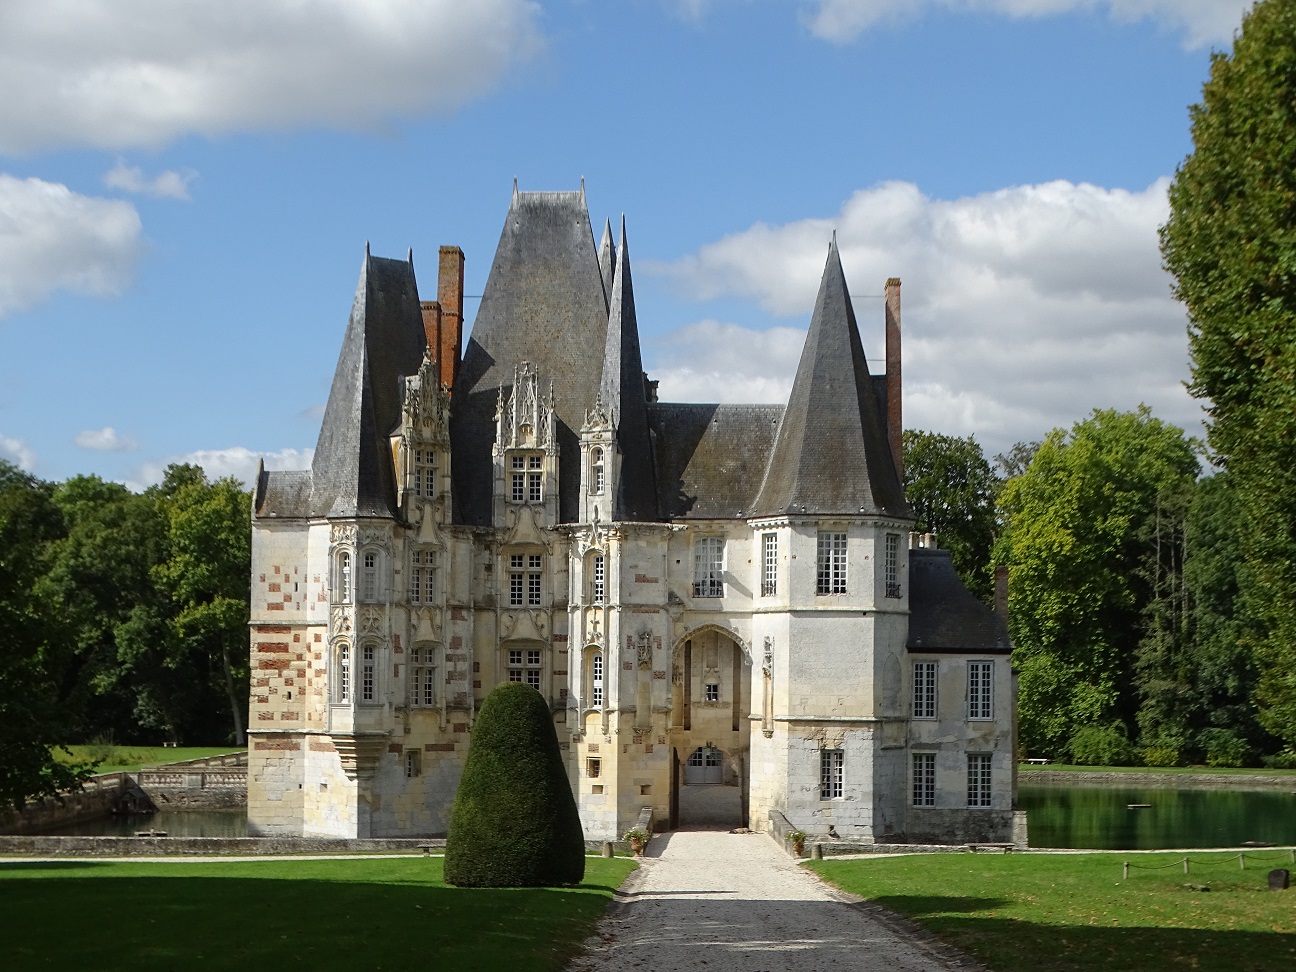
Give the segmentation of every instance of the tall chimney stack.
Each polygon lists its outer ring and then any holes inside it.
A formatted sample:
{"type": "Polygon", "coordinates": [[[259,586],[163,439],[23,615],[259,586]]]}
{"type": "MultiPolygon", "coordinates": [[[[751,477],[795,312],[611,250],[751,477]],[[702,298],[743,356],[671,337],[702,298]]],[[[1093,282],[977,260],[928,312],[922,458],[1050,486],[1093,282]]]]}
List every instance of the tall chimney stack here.
{"type": "Polygon", "coordinates": [[[420,308],[428,352],[433,362],[439,362],[440,356],[442,325],[442,315],[440,301],[421,301],[420,308]]]}
{"type": "Polygon", "coordinates": [[[904,475],[903,457],[902,380],[901,370],[901,325],[900,278],[887,279],[885,286],[885,327],[886,383],[888,438],[898,476],[902,484],[904,475]]]}
{"type": "Polygon", "coordinates": [[[439,359],[441,383],[448,387],[453,387],[460,363],[463,310],[464,254],[458,246],[441,246],[439,254],[438,301],[440,305],[440,338],[439,359]]]}

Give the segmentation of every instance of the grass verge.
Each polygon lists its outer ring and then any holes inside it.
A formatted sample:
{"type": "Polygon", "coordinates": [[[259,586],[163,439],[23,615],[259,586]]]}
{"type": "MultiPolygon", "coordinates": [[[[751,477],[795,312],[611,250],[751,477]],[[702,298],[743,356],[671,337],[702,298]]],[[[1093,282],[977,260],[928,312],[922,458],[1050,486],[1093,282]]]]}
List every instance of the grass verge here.
{"type": "Polygon", "coordinates": [[[1018,768],[1024,774],[1040,771],[1158,774],[1171,775],[1231,775],[1269,777],[1289,777],[1296,776],[1296,769],[1215,767],[1196,766],[1188,767],[1116,766],[1094,766],[1051,763],[1042,765],[1022,763],[1018,768]]]}
{"type": "Polygon", "coordinates": [[[97,759],[102,761],[95,769],[95,773],[134,772],[145,766],[152,766],[222,755],[240,751],[237,747],[180,747],[112,746],[99,744],[67,745],[69,753],[57,748],[53,751],[56,758],[64,762],[78,762],[97,759]]]}
{"type": "Polygon", "coordinates": [[[24,864],[0,862],[0,898],[4,899],[6,932],[0,946],[0,966],[7,970],[44,969],[150,970],[191,968],[440,969],[524,972],[561,969],[591,933],[614,890],[635,867],[628,859],[588,858],[585,882],[566,889],[458,889],[444,885],[440,857],[350,860],[139,863],[84,860],[24,864]]]}
{"type": "Polygon", "coordinates": [[[935,934],[997,970],[1029,969],[1033,972],[1157,972],[1189,968],[1203,972],[1264,972],[1296,966],[1296,890],[1268,892],[1266,876],[1271,867],[1293,867],[1286,852],[1248,854],[1248,870],[1240,871],[1234,855],[1189,855],[1196,865],[1186,878],[1179,864],[1183,855],[1132,855],[1129,881],[1122,880],[1122,855],[939,855],[815,862],[808,865],[827,880],[848,891],[910,917],[935,934]]]}

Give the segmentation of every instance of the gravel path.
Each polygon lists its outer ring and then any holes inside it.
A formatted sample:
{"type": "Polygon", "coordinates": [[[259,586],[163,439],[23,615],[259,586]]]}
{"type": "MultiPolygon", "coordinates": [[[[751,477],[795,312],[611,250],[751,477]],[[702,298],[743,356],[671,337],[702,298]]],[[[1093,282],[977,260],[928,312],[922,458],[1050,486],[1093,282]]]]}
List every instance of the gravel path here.
{"type": "Polygon", "coordinates": [[[829,887],[798,865],[767,835],[693,831],[678,831],[652,838],[642,865],[626,884],[582,956],[570,964],[568,972],[784,972],[946,972],[979,969],[974,962],[938,942],[906,920],[829,887]]]}

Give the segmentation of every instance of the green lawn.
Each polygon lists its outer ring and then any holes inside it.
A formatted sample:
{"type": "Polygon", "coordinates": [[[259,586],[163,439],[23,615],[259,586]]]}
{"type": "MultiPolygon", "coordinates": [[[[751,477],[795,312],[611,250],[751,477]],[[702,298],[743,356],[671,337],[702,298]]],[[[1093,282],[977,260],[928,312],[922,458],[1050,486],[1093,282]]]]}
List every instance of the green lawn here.
{"type": "Polygon", "coordinates": [[[68,745],[70,755],[57,747],[54,751],[56,758],[66,762],[75,762],[97,759],[102,761],[95,769],[96,773],[133,772],[143,767],[223,755],[240,751],[237,747],[187,747],[113,746],[100,744],[68,745]]]}
{"type": "Polygon", "coordinates": [[[203,969],[440,969],[524,972],[561,969],[590,934],[614,890],[636,866],[628,859],[588,858],[585,883],[570,889],[455,889],[443,884],[441,858],[406,858],[267,861],[127,863],[80,860],[34,864],[0,863],[0,900],[4,901],[5,934],[0,940],[0,967],[9,972],[30,969],[140,970],[203,969]]]}
{"type": "Polygon", "coordinates": [[[1115,773],[1180,774],[1271,776],[1296,776],[1296,769],[1212,767],[1199,766],[1187,767],[1161,767],[1139,766],[1116,767],[1077,765],[1052,763],[1044,765],[1030,764],[1019,764],[1019,770],[1025,773],[1044,771],[1115,773]]]}
{"type": "Polygon", "coordinates": [[[810,863],[817,874],[847,890],[907,916],[996,970],[1031,970],[1035,972],[1158,972],[1185,969],[1237,972],[1271,972],[1296,966],[1296,888],[1281,892],[1268,892],[1266,874],[1275,866],[1296,870],[1286,851],[1272,850],[1249,854],[1245,873],[1226,854],[1194,854],[1190,877],[1177,865],[1183,856],[1155,854],[1003,855],[948,854],[810,863]],[[1129,881],[1122,880],[1122,860],[1132,863],[1129,881]],[[1192,890],[1187,884],[1209,887],[1210,891],[1192,890]]]}

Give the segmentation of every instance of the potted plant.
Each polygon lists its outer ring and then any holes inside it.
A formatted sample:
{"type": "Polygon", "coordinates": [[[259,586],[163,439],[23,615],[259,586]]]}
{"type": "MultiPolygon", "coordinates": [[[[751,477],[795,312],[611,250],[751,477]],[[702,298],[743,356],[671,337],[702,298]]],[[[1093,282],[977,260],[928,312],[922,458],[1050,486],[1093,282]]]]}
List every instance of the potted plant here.
{"type": "Polygon", "coordinates": [[[792,830],[785,834],[786,839],[791,843],[794,853],[798,857],[803,856],[805,844],[806,835],[803,831],[797,830],[792,830]]]}
{"type": "Polygon", "coordinates": [[[623,835],[623,839],[629,843],[635,856],[641,856],[645,846],[651,835],[646,831],[637,827],[629,830],[623,835]]]}

